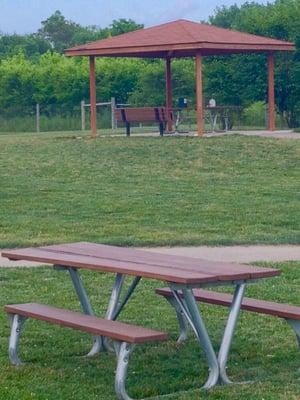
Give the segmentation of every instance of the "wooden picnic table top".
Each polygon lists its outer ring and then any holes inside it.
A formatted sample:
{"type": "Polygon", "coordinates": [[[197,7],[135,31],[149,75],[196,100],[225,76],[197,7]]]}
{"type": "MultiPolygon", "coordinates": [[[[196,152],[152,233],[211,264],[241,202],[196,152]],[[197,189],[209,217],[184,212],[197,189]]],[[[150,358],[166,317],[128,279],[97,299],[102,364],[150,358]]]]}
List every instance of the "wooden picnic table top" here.
{"type": "Polygon", "coordinates": [[[279,275],[281,271],[271,268],[264,268],[242,264],[223,262],[215,262],[202,259],[180,256],[161,254],[128,248],[84,242],[10,250],[2,252],[2,256],[14,260],[27,260],[69,267],[81,268],[95,270],[101,272],[110,272],[149,278],[180,284],[190,284],[219,283],[228,281],[245,280],[251,280],[279,275]]]}

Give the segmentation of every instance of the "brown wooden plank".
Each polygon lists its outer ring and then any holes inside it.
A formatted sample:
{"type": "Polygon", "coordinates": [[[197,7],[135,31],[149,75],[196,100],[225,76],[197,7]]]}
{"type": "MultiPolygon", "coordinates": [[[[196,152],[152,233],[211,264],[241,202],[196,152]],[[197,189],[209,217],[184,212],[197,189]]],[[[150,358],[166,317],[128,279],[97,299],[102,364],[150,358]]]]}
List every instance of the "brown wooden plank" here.
{"type": "MultiPolygon", "coordinates": [[[[282,318],[300,320],[300,306],[288,305],[289,304],[278,303],[250,298],[244,297],[242,304],[241,309],[253,312],[270,315],[276,316],[282,318]]],[[[193,290],[196,300],[201,302],[229,307],[231,305],[233,297],[231,294],[217,292],[199,289],[195,289],[193,290]]],[[[156,290],[157,293],[166,297],[172,297],[173,295],[169,288],[165,288],[161,289],[156,290]]]]}
{"type": "Polygon", "coordinates": [[[138,326],[128,324],[117,321],[113,321],[83,314],[72,311],[34,303],[26,303],[28,304],[7,305],[4,308],[7,313],[16,314],[56,324],[76,329],[93,334],[106,336],[116,340],[125,341],[131,343],[141,343],[151,341],[161,341],[167,339],[167,334],[163,332],[153,330],[138,326]]]}
{"type": "Polygon", "coordinates": [[[279,275],[280,271],[270,268],[264,268],[242,264],[223,262],[217,262],[190,257],[169,255],[115,246],[111,246],[85,242],[74,243],[62,245],[47,246],[42,248],[51,250],[75,253],[85,255],[91,255],[97,257],[102,257],[131,262],[135,262],[179,269],[207,274],[208,273],[220,276],[218,280],[228,279],[228,274],[235,279],[250,279],[274,276],[279,275]]]}
{"type": "Polygon", "coordinates": [[[147,265],[139,263],[127,262],[117,260],[74,254],[51,251],[47,251],[46,249],[34,248],[29,248],[12,251],[12,250],[1,253],[5,257],[16,260],[28,260],[46,263],[73,267],[89,269],[105,272],[121,273],[129,275],[138,276],[162,280],[169,281],[176,283],[185,283],[185,284],[214,282],[218,281],[217,276],[210,274],[205,274],[198,272],[188,272],[178,269],[170,267],[162,267],[155,265],[147,265]]]}
{"type": "Polygon", "coordinates": [[[184,257],[184,261],[178,260],[177,261],[176,256],[171,256],[171,261],[168,255],[158,254],[131,249],[124,249],[119,247],[105,246],[99,248],[98,245],[92,245],[88,243],[77,246],[72,246],[72,250],[64,246],[58,246],[44,247],[44,249],[65,252],[71,254],[75,254],[88,255],[97,257],[129,262],[140,263],[153,266],[154,265],[161,268],[165,267],[174,269],[181,270],[186,274],[193,272],[214,275],[220,280],[245,279],[251,279],[248,269],[242,268],[237,265],[225,265],[221,268],[219,263],[214,263],[209,261],[197,259],[191,259],[184,257]]]}

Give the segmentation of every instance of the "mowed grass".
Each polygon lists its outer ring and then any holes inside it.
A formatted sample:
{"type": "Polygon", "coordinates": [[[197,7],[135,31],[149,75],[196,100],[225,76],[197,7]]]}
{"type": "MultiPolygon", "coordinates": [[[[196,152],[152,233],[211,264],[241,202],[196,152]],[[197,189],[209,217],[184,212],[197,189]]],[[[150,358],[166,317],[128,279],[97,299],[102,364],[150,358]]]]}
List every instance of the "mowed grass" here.
{"type": "Polygon", "coordinates": [[[299,243],[299,184],[300,180],[299,155],[300,142],[296,140],[282,140],[267,138],[232,136],[200,139],[196,137],[179,138],[139,137],[105,137],[92,140],[86,135],[54,133],[48,134],[0,134],[0,248],[85,240],[120,245],[173,245],[271,243],[299,243]]]}
{"type": "MultiPolygon", "coordinates": [[[[143,398],[151,396],[157,399],[196,400],[200,399],[219,400],[259,400],[295,400],[300,398],[300,368],[299,349],[294,333],[285,322],[279,319],[245,312],[241,314],[228,365],[228,374],[236,382],[255,381],[251,384],[235,385],[227,387],[218,387],[208,392],[199,389],[207,378],[207,368],[203,353],[191,333],[190,338],[185,344],[177,345],[176,340],[178,330],[175,316],[167,302],[153,292],[159,283],[143,279],[121,316],[121,320],[170,332],[170,339],[163,343],[138,346],[132,356],[128,376],[128,392],[134,398],[143,398]]],[[[115,400],[113,385],[116,362],[113,354],[102,354],[92,359],[82,358],[90,349],[92,341],[91,337],[83,333],[38,321],[27,320],[20,345],[20,354],[26,364],[20,367],[11,366],[8,361],[7,348],[10,324],[2,311],[0,317],[0,400],[28,399],[49,400],[115,400]]],[[[77,310],[80,308],[67,273],[56,271],[49,267],[21,269],[0,269],[0,306],[9,303],[30,302],[34,301],[77,310]]],[[[272,265],[282,270],[283,275],[248,286],[246,295],[299,305],[300,263],[291,262],[272,265]]],[[[103,316],[109,297],[109,289],[112,284],[112,275],[83,271],[82,276],[97,314],[103,316]]],[[[216,350],[220,342],[228,310],[221,307],[202,305],[202,311],[216,350]]]]}

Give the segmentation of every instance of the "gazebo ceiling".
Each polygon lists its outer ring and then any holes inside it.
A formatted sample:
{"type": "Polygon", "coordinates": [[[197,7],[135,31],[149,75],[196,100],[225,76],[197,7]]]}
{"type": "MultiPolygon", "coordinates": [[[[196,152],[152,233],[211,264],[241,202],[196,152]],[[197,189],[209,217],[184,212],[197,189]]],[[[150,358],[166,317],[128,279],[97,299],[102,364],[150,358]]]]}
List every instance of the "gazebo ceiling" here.
{"type": "Polygon", "coordinates": [[[193,56],[200,51],[202,55],[214,55],[238,53],[264,52],[283,51],[292,51],[296,49],[293,43],[231,30],[221,28],[207,24],[202,24],[182,19],[168,23],[127,33],[106,39],[101,40],[70,48],[64,51],[66,56],[95,56],[118,57],[145,57],[158,58],[173,57],[171,58],[193,56]]]}

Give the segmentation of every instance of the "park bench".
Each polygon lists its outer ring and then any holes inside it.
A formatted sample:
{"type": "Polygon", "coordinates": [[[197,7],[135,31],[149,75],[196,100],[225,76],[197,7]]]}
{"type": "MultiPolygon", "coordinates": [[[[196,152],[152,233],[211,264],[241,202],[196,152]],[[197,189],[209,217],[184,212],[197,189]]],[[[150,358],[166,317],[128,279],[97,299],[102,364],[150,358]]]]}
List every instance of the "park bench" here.
{"type": "MultiPolygon", "coordinates": [[[[272,316],[285,319],[295,332],[299,344],[300,346],[300,306],[297,306],[272,302],[263,300],[259,300],[252,298],[244,298],[240,309],[248,311],[272,316]]],[[[233,297],[231,294],[224,293],[200,289],[194,289],[193,291],[196,301],[221,306],[230,307],[232,303],[233,297]]],[[[173,307],[175,308],[180,328],[180,332],[179,341],[183,340],[187,338],[187,325],[175,299],[173,292],[168,288],[161,288],[156,289],[156,293],[166,298],[173,307]]],[[[179,294],[182,298],[182,294],[180,291],[179,294]]]]}
{"type": "Polygon", "coordinates": [[[131,123],[153,122],[157,123],[159,127],[160,136],[163,136],[165,128],[165,126],[168,121],[167,111],[165,107],[144,107],[140,108],[115,108],[115,118],[118,123],[124,123],[126,128],[126,135],[130,137],[131,123]]]}
{"type": "Polygon", "coordinates": [[[167,339],[166,333],[112,320],[104,319],[67,310],[34,303],[26,303],[28,304],[6,305],[5,310],[9,315],[11,322],[11,332],[9,346],[9,355],[11,362],[15,365],[21,364],[18,354],[18,344],[22,326],[27,317],[75,329],[98,336],[103,336],[113,340],[115,349],[117,354],[117,368],[115,378],[115,388],[117,396],[119,400],[130,400],[126,392],[125,384],[127,373],[129,356],[133,349],[134,345],[154,341],[163,341],[167,339]]]}

